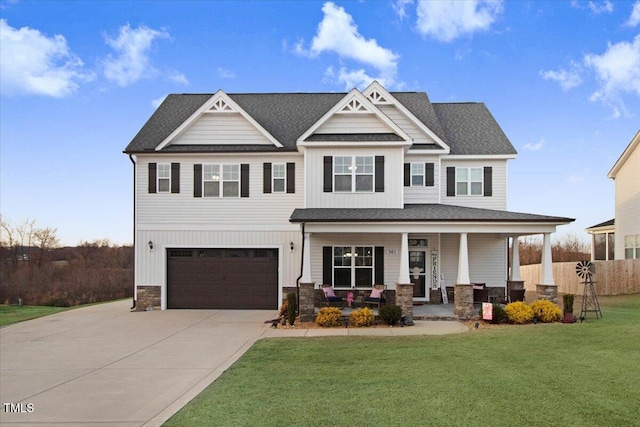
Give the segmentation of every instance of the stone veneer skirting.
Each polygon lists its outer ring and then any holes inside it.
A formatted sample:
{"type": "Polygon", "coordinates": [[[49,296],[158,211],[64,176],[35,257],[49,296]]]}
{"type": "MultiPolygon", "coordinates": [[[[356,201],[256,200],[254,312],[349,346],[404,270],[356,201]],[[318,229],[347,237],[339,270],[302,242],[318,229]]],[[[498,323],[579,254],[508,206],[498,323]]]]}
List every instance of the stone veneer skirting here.
{"type": "Polygon", "coordinates": [[[395,299],[395,305],[402,307],[402,315],[406,318],[412,322],[413,312],[413,286],[415,285],[411,284],[396,284],[395,299]]]}
{"type": "Polygon", "coordinates": [[[474,294],[472,284],[455,284],[454,289],[454,302],[455,306],[454,313],[459,319],[463,320],[472,319],[474,308],[473,304],[474,294]]]}
{"type": "Polygon", "coordinates": [[[161,286],[137,286],[136,311],[145,311],[149,309],[161,309],[161,286]]]}
{"type": "Polygon", "coordinates": [[[507,296],[511,290],[521,290],[525,289],[524,281],[518,281],[508,280],[507,283],[507,296]]]}
{"type": "Polygon", "coordinates": [[[558,300],[558,289],[557,285],[552,285],[536,284],[536,299],[545,299],[557,304],[558,300]]]}
{"type": "Polygon", "coordinates": [[[301,322],[313,322],[315,319],[314,307],[315,307],[314,301],[315,297],[315,283],[299,283],[299,313],[301,322]]]}

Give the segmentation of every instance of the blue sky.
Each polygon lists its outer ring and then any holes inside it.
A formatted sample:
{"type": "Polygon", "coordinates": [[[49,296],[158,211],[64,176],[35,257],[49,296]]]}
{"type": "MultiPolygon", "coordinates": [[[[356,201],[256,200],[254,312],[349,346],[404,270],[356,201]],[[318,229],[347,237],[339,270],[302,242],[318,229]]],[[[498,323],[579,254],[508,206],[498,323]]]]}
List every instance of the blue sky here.
{"type": "Polygon", "coordinates": [[[375,78],[391,90],[426,91],[433,102],[477,101],[486,103],[518,151],[520,156],[509,164],[509,210],[575,217],[576,223],[559,228],[559,236],[570,232],[586,239],[585,227],[614,217],[614,183],[605,176],[640,127],[640,1],[470,1],[446,2],[386,1],[335,2],[73,1],[0,1],[0,213],[13,224],[35,218],[37,226],[57,228],[61,243],[71,245],[104,237],[121,244],[132,242],[132,165],[122,151],[167,93],[262,92],[341,92],[366,85],[375,78]]]}

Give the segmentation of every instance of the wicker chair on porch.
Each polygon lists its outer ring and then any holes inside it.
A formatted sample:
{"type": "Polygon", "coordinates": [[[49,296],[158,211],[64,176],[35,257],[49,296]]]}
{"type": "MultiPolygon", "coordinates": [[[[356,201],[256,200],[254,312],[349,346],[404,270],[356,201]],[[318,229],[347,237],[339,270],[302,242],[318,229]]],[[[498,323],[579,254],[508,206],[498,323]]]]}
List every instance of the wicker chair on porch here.
{"type": "Polygon", "coordinates": [[[373,285],[371,293],[367,296],[365,298],[363,302],[364,306],[370,305],[379,308],[386,304],[385,294],[386,290],[386,285],[373,285]]]}
{"type": "Polygon", "coordinates": [[[320,288],[322,296],[321,305],[326,307],[333,306],[344,307],[345,302],[344,298],[336,295],[332,286],[322,284],[320,288]]]}

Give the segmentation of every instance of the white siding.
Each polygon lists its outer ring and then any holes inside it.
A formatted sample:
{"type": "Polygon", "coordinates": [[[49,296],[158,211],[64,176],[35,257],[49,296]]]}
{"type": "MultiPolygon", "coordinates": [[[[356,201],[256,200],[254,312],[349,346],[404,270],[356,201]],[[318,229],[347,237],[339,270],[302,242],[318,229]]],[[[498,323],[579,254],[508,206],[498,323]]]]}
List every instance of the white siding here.
{"type": "Polygon", "coordinates": [[[312,280],[318,284],[323,284],[323,246],[383,246],[385,250],[384,259],[385,266],[384,271],[384,283],[390,289],[394,289],[399,277],[401,235],[397,234],[346,234],[311,234],[311,272],[312,280]],[[388,249],[396,249],[396,254],[389,254],[388,249]]]}
{"type": "Polygon", "coordinates": [[[308,184],[306,188],[306,208],[319,208],[323,207],[330,208],[344,207],[363,208],[402,208],[403,164],[403,151],[402,147],[394,148],[306,148],[306,169],[305,174],[308,184]],[[323,192],[324,156],[363,156],[361,155],[380,156],[385,156],[385,192],[359,193],[327,193],[323,192]]]}
{"type": "Polygon", "coordinates": [[[435,141],[416,125],[413,121],[408,118],[393,105],[380,105],[377,107],[397,125],[412,138],[414,144],[435,144],[435,141]]]}
{"type": "Polygon", "coordinates": [[[439,166],[439,156],[417,155],[412,155],[410,156],[406,156],[404,162],[407,163],[434,163],[434,186],[414,186],[404,187],[404,204],[415,204],[438,203],[440,202],[440,188],[441,176],[439,166]]]}
{"type": "MultiPolygon", "coordinates": [[[[138,230],[136,236],[136,265],[135,280],[136,286],[147,285],[162,286],[163,305],[166,304],[166,249],[179,247],[192,248],[215,248],[241,247],[252,248],[259,247],[278,248],[280,256],[279,287],[294,286],[300,271],[301,237],[300,231],[240,231],[231,229],[227,231],[190,231],[178,228],[172,231],[160,230],[138,230]],[[154,250],[150,251],[146,242],[153,241],[154,250]],[[294,251],[290,252],[290,242],[294,243],[294,251]]],[[[283,291],[279,291],[279,301],[283,291]]]]}
{"type": "Polygon", "coordinates": [[[393,132],[390,127],[373,114],[357,113],[352,114],[335,114],[319,127],[314,133],[319,134],[342,134],[365,133],[389,133],[393,132]]]}
{"type": "Polygon", "coordinates": [[[274,145],[267,138],[239,113],[211,113],[204,115],[198,119],[172,141],[170,145],[231,144],[259,144],[274,145]]]}
{"type": "Polygon", "coordinates": [[[636,235],[640,234],[640,145],[637,145],[635,149],[630,155],[616,174],[615,183],[615,259],[625,259],[625,236],[630,235],[636,235]]]}
{"type": "Polygon", "coordinates": [[[172,157],[152,155],[138,157],[137,209],[138,227],[143,228],[159,224],[168,224],[183,227],[177,229],[189,229],[196,225],[244,224],[249,225],[289,225],[289,218],[294,209],[303,207],[303,196],[304,183],[303,160],[301,155],[260,156],[256,155],[224,155],[201,154],[177,156],[172,157]],[[248,198],[194,198],[194,167],[195,163],[249,164],[250,185],[248,198]],[[148,194],[148,166],[149,162],[167,163],[172,162],[180,162],[180,194],[162,193],[148,194]],[[295,193],[263,193],[263,162],[281,163],[295,162],[295,193]]]}
{"type": "MultiPolygon", "coordinates": [[[[505,286],[507,273],[506,266],[507,260],[506,239],[496,234],[468,234],[469,275],[472,283],[485,283],[489,286],[505,286]]],[[[444,276],[447,286],[451,286],[456,283],[457,277],[460,234],[441,234],[441,272],[444,276]]]]}
{"type": "Polygon", "coordinates": [[[445,204],[481,208],[501,210],[506,210],[507,206],[507,160],[464,160],[448,159],[444,155],[441,162],[440,177],[440,181],[441,203],[445,204]],[[447,167],[484,167],[486,166],[492,167],[492,196],[484,196],[480,195],[447,197],[447,167]]]}

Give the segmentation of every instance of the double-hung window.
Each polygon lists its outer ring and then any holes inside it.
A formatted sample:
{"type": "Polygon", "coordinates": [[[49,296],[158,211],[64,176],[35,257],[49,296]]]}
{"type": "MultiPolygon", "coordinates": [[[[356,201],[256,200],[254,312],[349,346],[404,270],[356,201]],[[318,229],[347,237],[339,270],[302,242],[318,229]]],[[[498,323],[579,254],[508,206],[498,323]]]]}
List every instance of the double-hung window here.
{"type": "Polygon", "coordinates": [[[483,195],[483,168],[456,168],[456,195],[483,195]]]}
{"type": "Polygon", "coordinates": [[[411,163],[411,186],[424,186],[424,163],[411,163]]]}
{"type": "Polygon", "coordinates": [[[372,287],[374,275],[373,247],[369,246],[340,246],[338,247],[333,247],[333,283],[335,288],[372,287]]]}
{"type": "Polygon", "coordinates": [[[163,164],[161,163],[157,165],[157,186],[158,192],[165,192],[167,193],[171,191],[171,164],[163,164]]]}
{"type": "Polygon", "coordinates": [[[272,164],[272,190],[275,194],[275,192],[286,192],[286,164],[272,164]]]}
{"type": "Polygon", "coordinates": [[[335,192],[374,192],[374,156],[335,156],[333,163],[334,186],[335,192]]]}
{"type": "Polygon", "coordinates": [[[239,197],[240,185],[240,165],[236,164],[225,165],[213,164],[204,164],[202,177],[203,181],[203,197],[239,197]]]}
{"type": "Polygon", "coordinates": [[[640,258],[640,235],[626,235],[625,238],[625,259],[629,259],[640,258]]]}

